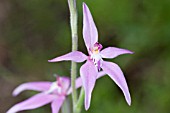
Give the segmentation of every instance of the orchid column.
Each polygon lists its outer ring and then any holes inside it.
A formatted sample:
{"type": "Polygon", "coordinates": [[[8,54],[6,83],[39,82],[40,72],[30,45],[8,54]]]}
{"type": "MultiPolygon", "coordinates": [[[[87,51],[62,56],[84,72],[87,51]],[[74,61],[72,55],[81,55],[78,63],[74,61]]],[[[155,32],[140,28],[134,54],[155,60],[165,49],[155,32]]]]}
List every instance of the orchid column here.
{"type": "MultiPolygon", "coordinates": [[[[68,0],[69,7],[70,13],[70,22],[71,26],[72,42],[72,51],[76,51],[78,47],[78,43],[77,45],[78,41],[77,28],[77,21],[78,21],[76,5],[76,0],[68,0]]],[[[77,73],[77,67],[76,63],[72,61],[71,64],[71,79],[72,95],[73,107],[73,111],[75,111],[75,108],[77,100],[77,92],[75,88],[75,81],[77,73]]]]}

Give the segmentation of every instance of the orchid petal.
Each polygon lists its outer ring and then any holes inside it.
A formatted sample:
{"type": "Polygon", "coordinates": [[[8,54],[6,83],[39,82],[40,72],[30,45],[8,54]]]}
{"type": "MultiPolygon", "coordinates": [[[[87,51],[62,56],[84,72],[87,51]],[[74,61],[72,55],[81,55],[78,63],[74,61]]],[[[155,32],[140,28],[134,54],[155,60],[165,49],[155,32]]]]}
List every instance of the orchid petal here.
{"type": "Polygon", "coordinates": [[[37,108],[45,105],[49,103],[55,99],[56,97],[53,95],[49,95],[42,93],[35,95],[28,99],[15,105],[10,109],[6,112],[9,113],[14,113],[24,110],[28,110],[37,108]]]}
{"type": "Polygon", "coordinates": [[[104,49],[100,52],[100,53],[103,59],[104,58],[114,58],[120,55],[125,54],[133,54],[133,52],[129,50],[119,48],[113,47],[109,47],[104,49]]]}
{"type": "Polygon", "coordinates": [[[90,47],[91,49],[95,43],[98,42],[98,32],[96,26],[94,22],[91,14],[89,9],[85,3],[83,3],[83,36],[85,43],[85,44],[87,48],[88,51],[90,47]]]}
{"type": "Polygon", "coordinates": [[[76,62],[82,62],[86,60],[87,58],[87,56],[81,52],[77,51],[73,51],[75,52],[71,52],[66,54],[59,57],[57,57],[51,60],[47,60],[50,62],[53,62],[66,61],[70,60],[76,62]]]}
{"type": "Polygon", "coordinates": [[[101,71],[99,72],[98,73],[97,79],[102,77],[107,74],[103,71],[101,71]]]}
{"type": "Polygon", "coordinates": [[[103,71],[110,76],[110,77],[120,88],[123,92],[126,100],[129,105],[131,105],[131,99],[128,87],[125,79],[123,73],[118,65],[114,63],[110,62],[103,61],[102,66],[103,71]]]}
{"type": "Polygon", "coordinates": [[[67,91],[70,85],[70,79],[67,77],[61,77],[62,79],[62,84],[63,82],[62,86],[63,85],[62,87],[64,91],[67,91]]]}
{"type": "Polygon", "coordinates": [[[65,97],[60,97],[58,98],[57,98],[53,101],[51,105],[52,111],[52,113],[58,113],[65,99],[65,97]]]}
{"type": "MultiPolygon", "coordinates": [[[[76,80],[76,89],[80,88],[82,85],[82,81],[81,77],[78,77],[76,80]]],[[[105,75],[105,73],[106,72],[102,71],[98,73],[97,79],[105,75]]],[[[72,92],[72,88],[70,87],[67,93],[67,95],[71,94],[72,92]]]]}
{"type": "MultiPolygon", "coordinates": [[[[76,81],[75,85],[76,89],[80,88],[82,85],[82,81],[81,77],[80,77],[76,79],[76,81]]],[[[70,95],[72,92],[72,88],[70,87],[67,92],[67,95],[70,95]]]]}
{"type": "Polygon", "coordinates": [[[49,89],[52,83],[53,82],[48,82],[44,81],[42,82],[30,82],[19,85],[13,92],[13,96],[16,96],[20,93],[25,90],[30,90],[41,91],[45,91],[49,89]]]}
{"type": "Polygon", "coordinates": [[[90,106],[91,97],[92,91],[95,85],[95,83],[97,76],[97,69],[93,63],[94,62],[88,61],[83,65],[81,66],[80,71],[80,75],[82,79],[83,87],[85,91],[85,109],[88,110],[90,106]]]}

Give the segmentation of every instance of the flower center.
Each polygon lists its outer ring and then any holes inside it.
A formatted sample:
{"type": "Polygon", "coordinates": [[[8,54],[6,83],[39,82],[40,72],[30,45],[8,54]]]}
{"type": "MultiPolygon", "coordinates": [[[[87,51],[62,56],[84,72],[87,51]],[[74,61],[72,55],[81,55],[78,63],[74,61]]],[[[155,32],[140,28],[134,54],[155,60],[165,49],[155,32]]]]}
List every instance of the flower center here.
{"type": "Polygon", "coordinates": [[[100,51],[98,47],[94,47],[92,50],[93,55],[94,54],[98,54],[100,51]]]}
{"type": "Polygon", "coordinates": [[[64,92],[63,87],[62,78],[61,77],[57,77],[57,80],[51,84],[51,85],[48,91],[45,92],[48,94],[52,93],[55,94],[61,95],[65,94],[65,90],[64,92]]]}
{"type": "Polygon", "coordinates": [[[100,70],[102,58],[100,54],[100,50],[102,49],[102,45],[101,44],[97,42],[98,43],[95,43],[93,48],[91,49],[90,50],[90,59],[92,59],[95,65],[98,69],[99,70],[100,70]]]}

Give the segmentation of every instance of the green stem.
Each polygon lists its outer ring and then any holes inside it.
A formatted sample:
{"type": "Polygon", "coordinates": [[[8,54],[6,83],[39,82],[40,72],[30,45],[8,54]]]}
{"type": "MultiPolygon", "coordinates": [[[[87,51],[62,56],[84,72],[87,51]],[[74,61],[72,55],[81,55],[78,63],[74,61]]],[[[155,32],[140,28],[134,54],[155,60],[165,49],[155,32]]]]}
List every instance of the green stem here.
{"type": "Polygon", "coordinates": [[[85,93],[83,88],[82,86],[81,90],[78,101],[77,100],[76,109],[77,113],[80,113],[81,111],[81,110],[83,103],[85,93]]]}
{"type": "MultiPolygon", "coordinates": [[[[81,112],[81,108],[83,103],[84,95],[84,89],[82,88],[80,93],[78,101],[77,100],[77,92],[75,87],[75,83],[77,72],[77,66],[75,62],[71,62],[71,82],[72,92],[73,108],[73,113],[79,113],[81,112]]],[[[68,0],[69,7],[70,13],[70,22],[71,26],[72,42],[72,51],[76,51],[78,47],[78,42],[77,27],[78,17],[77,15],[76,0],[68,0]]]]}
{"type": "MultiPolygon", "coordinates": [[[[77,20],[78,22],[77,13],[76,4],[76,0],[68,0],[69,7],[70,13],[70,23],[71,27],[72,41],[72,51],[76,51],[78,47],[78,42],[77,27],[77,20]]],[[[75,62],[71,62],[71,81],[72,93],[73,107],[73,111],[75,111],[75,108],[77,101],[77,92],[75,86],[75,81],[77,73],[77,66],[75,62]]],[[[77,112],[73,112],[75,113],[77,112]]]]}

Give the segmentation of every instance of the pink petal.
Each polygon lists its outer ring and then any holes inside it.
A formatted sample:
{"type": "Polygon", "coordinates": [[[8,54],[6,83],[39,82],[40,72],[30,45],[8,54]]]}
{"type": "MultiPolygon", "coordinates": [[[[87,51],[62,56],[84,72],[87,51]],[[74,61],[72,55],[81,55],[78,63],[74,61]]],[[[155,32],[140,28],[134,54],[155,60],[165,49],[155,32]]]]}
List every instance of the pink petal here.
{"type": "Polygon", "coordinates": [[[49,89],[52,83],[53,82],[48,82],[42,81],[44,82],[30,82],[22,84],[16,88],[13,92],[13,96],[16,96],[20,93],[25,90],[30,90],[41,91],[45,91],[49,89]]]}
{"type": "MultiPolygon", "coordinates": [[[[81,77],[80,77],[76,79],[76,89],[80,88],[82,85],[82,81],[81,77]]],[[[67,95],[70,95],[72,92],[72,88],[70,87],[67,92],[67,95]]]]}
{"type": "Polygon", "coordinates": [[[124,94],[126,100],[129,105],[131,105],[131,99],[128,87],[125,79],[123,73],[118,65],[114,63],[110,62],[103,61],[102,66],[103,71],[110,76],[113,81],[120,87],[124,94]]]}
{"type": "Polygon", "coordinates": [[[51,105],[52,111],[52,113],[58,113],[65,99],[65,97],[60,97],[58,98],[57,98],[53,101],[51,105]]]}
{"type": "Polygon", "coordinates": [[[105,75],[107,74],[103,71],[101,71],[99,72],[98,73],[97,79],[104,76],[105,75]]]}
{"type": "Polygon", "coordinates": [[[50,62],[53,62],[66,61],[70,60],[76,62],[82,62],[86,60],[87,58],[87,56],[81,52],[77,51],[73,51],[75,52],[71,52],[67,54],[63,55],[59,57],[57,57],[51,60],[47,60],[50,62]]]}
{"type": "Polygon", "coordinates": [[[125,54],[133,54],[133,52],[129,50],[119,48],[113,47],[109,47],[104,49],[100,52],[100,53],[103,59],[104,58],[114,58],[120,55],[125,54]]]}
{"type": "Polygon", "coordinates": [[[53,95],[49,95],[41,93],[36,95],[35,95],[32,97],[26,100],[15,105],[10,109],[6,112],[9,113],[14,113],[24,110],[29,110],[37,108],[45,105],[49,103],[55,99],[56,97],[53,95]]]}
{"type": "Polygon", "coordinates": [[[98,32],[96,26],[94,22],[91,14],[89,9],[85,3],[83,3],[83,36],[85,43],[85,44],[87,48],[88,51],[90,47],[91,49],[95,43],[98,42],[98,32]]]}
{"type": "Polygon", "coordinates": [[[61,77],[62,79],[62,84],[63,86],[62,87],[64,91],[67,91],[70,85],[70,79],[67,77],[61,77]]]}
{"type": "Polygon", "coordinates": [[[95,85],[95,82],[97,77],[97,73],[98,73],[97,69],[93,63],[94,62],[88,61],[83,65],[81,66],[80,71],[80,75],[82,79],[83,85],[83,87],[85,91],[85,109],[88,110],[90,106],[91,97],[92,91],[95,85]]]}
{"type": "MultiPolygon", "coordinates": [[[[76,79],[76,89],[80,88],[82,85],[82,81],[81,77],[80,77],[76,79]]],[[[102,71],[98,73],[97,79],[105,75],[105,72],[102,71]]],[[[71,94],[72,92],[72,91],[71,87],[70,87],[67,93],[67,95],[71,94]]]]}

